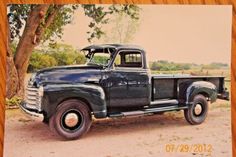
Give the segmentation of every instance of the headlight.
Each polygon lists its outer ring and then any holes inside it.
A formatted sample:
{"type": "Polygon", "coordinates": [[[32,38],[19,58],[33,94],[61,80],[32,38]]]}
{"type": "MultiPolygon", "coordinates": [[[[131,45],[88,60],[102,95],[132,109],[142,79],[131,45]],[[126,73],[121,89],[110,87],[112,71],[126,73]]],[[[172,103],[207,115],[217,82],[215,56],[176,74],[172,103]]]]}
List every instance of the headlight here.
{"type": "Polygon", "coordinates": [[[38,90],[38,93],[40,97],[42,97],[44,93],[44,89],[43,86],[40,86],[38,90]]]}

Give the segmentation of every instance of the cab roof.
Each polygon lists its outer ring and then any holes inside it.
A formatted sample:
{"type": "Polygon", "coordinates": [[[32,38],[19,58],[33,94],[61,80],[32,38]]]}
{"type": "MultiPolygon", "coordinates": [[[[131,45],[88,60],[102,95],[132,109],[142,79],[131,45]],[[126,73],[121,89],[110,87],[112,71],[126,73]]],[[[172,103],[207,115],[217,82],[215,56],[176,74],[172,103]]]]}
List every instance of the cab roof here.
{"type": "Polygon", "coordinates": [[[93,49],[97,50],[98,49],[102,50],[100,49],[112,48],[117,50],[122,49],[133,49],[143,51],[143,48],[139,47],[141,46],[133,45],[117,44],[101,44],[99,45],[91,45],[84,48],[81,50],[88,50],[88,51],[93,49]]]}

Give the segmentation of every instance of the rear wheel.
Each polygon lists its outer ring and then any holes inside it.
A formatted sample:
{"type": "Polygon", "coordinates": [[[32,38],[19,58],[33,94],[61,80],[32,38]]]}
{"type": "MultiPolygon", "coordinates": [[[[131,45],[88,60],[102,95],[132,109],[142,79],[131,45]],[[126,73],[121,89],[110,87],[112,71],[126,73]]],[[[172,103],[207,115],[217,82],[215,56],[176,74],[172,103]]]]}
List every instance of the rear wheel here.
{"type": "Polygon", "coordinates": [[[187,121],[188,122],[193,125],[201,124],[206,119],[208,111],[208,103],[206,97],[200,94],[195,96],[193,102],[189,107],[188,109],[184,110],[184,114],[185,118],[187,121]]]}
{"type": "Polygon", "coordinates": [[[64,138],[67,139],[71,140],[80,138],[80,137],[88,131],[91,125],[92,120],[91,119],[91,113],[88,107],[84,102],[78,100],[72,99],[74,100],[69,100],[64,102],[60,104],[56,111],[56,113],[50,118],[49,125],[52,131],[57,133],[64,138]]]}

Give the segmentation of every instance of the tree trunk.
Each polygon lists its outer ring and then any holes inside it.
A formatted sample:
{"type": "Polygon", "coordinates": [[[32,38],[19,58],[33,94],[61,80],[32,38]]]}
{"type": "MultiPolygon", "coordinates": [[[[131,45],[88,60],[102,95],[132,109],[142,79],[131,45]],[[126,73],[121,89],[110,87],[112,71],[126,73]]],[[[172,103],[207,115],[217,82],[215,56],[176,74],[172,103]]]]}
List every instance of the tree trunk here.
{"type": "MultiPolygon", "coordinates": [[[[24,96],[24,80],[27,70],[29,62],[30,57],[32,53],[32,52],[36,45],[35,41],[37,38],[36,31],[40,26],[41,28],[41,23],[46,13],[49,6],[50,5],[36,5],[31,11],[29,14],[27,19],[25,28],[21,38],[20,38],[19,42],[17,46],[16,53],[14,58],[14,62],[17,73],[18,83],[15,88],[14,86],[13,88],[13,92],[16,88],[16,95],[22,97],[24,96]]],[[[11,65],[11,59],[9,59],[9,66],[13,67],[15,67],[11,65]]]]}
{"type": "Polygon", "coordinates": [[[31,11],[28,16],[22,37],[20,39],[16,49],[16,53],[14,59],[10,48],[10,41],[8,45],[7,69],[7,98],[12,98],[10,97],[16,96],[23,97],[24,95],[25,78],[27,71],[30,57],[34,48],[39,44],[44,33],[46,28],[50,26],[58,12],[63,5],[54,5],[52,10],[48,13],[47,12],[49,7],[49,5],[41,5],[43,4],[39,5],[32,6],[31,11]],[[47,13],[47,17],[45,16],[46,14],[47,13]]]}
{"type": "Polygon", "coordinates": [[[14,64],[13,55],[12,51],[10,47],[10,31],[9,22],[7,22],[8,35],[7,48],[7,54],[6,59],[7,57],[6,73],[7,71],[6,78],[7,80],[6,81],[7,85],[6,83],[6,94],[7,98],[11,98],[12,97],[16,94],[18,85],[18,78],[17,71],[14,64]]]}
{"type": "Polygon", "coordinates": [[[11,98],[12,97],[16,94],[18,87],[18,76],[17,71],[15,67],[13,58],[12,53],[12,52],[9,45],[10,44],[8,41],[7,50],[7,63],[6,68],[7,72],[7,76],[6,79],[7,77],[6,83],[7,81],[6,92],[7,98],[11,98]]]}

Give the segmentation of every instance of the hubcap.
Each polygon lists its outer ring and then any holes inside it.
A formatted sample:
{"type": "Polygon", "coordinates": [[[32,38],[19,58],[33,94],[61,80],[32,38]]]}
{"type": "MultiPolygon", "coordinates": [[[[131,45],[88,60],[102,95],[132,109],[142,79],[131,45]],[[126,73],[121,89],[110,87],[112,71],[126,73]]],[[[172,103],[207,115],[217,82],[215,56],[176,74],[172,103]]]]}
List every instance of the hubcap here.
{"type": "Polygon", "coordinates": [[[70,132],[74,132],[78,130],[82,126],[84,119],[83,121],[83,117],[80,111],[76,109],[71,109],[67,111],[62,115],[60,120],[61,126],[65,131],[70,132]]]}
{"type": "Polygon", "coordinates": [[[69,127],[75,127],[79,122],[80,121],[78,115],[75,113],[68,113],[65,117],[65,124],[69,127]]]}
{"type": "Polygon", "coordinates": [[[202,108],[201,104],[196,104],[195,109],[194,107],[194,111],[195,115],[200,115],[202,112],[202,108]]]}

